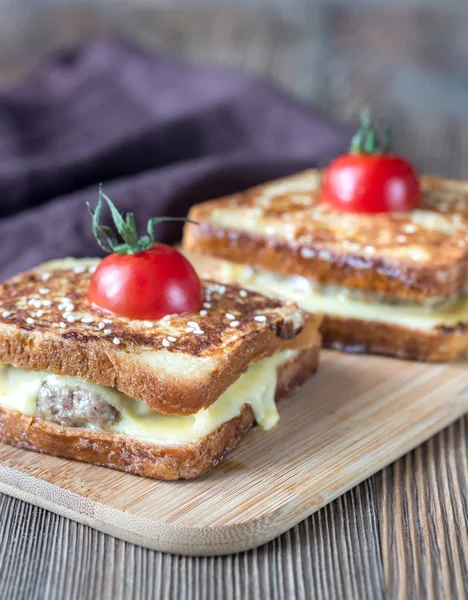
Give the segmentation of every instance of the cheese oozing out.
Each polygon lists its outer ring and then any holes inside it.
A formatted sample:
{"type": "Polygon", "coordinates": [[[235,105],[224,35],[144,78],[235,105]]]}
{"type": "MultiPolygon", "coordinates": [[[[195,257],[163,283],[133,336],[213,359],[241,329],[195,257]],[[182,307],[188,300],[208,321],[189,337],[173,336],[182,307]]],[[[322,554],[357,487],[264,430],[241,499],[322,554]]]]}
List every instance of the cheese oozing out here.
{"type": "MultiPolygon", "coordinates": [[[[214,431],[224,423],[239,415],[244,405],[248,404],[252,407],[257,423],[266,430],[271,429],[278,421],[279,417],[275,402],[275,395],[278,367],[297,356],[298,350],[287,350],[253,364],[211,406],[192,415],[165,415],[150,409],[145,403],[131,398],[113,388],[97,385],[77,377],[60,376],[46,372],[26,370],[5,365],[0,369],[0,407],[33,417],[38,417],[37,401],[40,388],[44,383],[56,386],[63,386],[69,389],[81,389],[98,392],[103,400],[114,406],[121,414],[120,420],[109,427],[106,432],[121,434],[132,439],[170,445],[185,444],[197,441],[214,431]]],[[[90,425],[86,429],[101,431],[97,427],[90,425]]]]}
{"type": "Polygon", "coordinates": [[[364,301],[353,297],[348,288],[337,286],[322,286],[304,277],[293,275],[284,275],[225,261],[219,261],[219,278],[226,282],[234,281],[245,287],[268,295],[294,301],[305,310],[332,316],[400,325],[413,329],[426,331],[438,326],[455,327],[460,324],[468,322],[468,298],[455,299],[439,308],[427,304],[405,303],[393,304],[378,300],[364,301]]]}

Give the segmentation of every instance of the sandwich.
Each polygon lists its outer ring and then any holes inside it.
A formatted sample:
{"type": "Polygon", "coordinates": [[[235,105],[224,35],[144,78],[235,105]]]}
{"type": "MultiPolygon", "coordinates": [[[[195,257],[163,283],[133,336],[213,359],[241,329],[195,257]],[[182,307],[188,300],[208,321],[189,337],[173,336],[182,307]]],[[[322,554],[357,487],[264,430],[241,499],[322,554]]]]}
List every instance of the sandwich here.
{"type": "Polygon", "coordinates": [[[185,224],[183,247],[188,253],[208,255],[219,259],[212,271],[223,281],[235,281],[248,288],[296,302],[304,309],[325,314],[322,329],[324,346],[351,352],[375,353],[415,360],[448,361],[465,356],[468,350],[468,183],[418,175],[404,159],[386,152],[383,146],[372,147],[376,131],[367,121],[359,133],[357,150],[339,158],[325,170],[310,170],[233,195],[194,206],[188,218],[198,223],[185,224]]]}
{"type": "Polygon", "coordinates": [[[151,223],[146,238],[137,238],[132,215],[125,220],[113,213],[125,243],[117,242],[117,236],[98,222],[101,206],[93,215],[93,226],[101,245],[112,251],[105,259],[64,259],[52,261],[20,274],[0,285],[0,441],[25,449],[80,461],[159,479],[191,479],[206,473],[229,453],[256,422],[267,431],[279,421],[276,401],[302,383],[317,368],[320,318],[298,308],[293,302],[285,303],[235,285],[224,285],[212,280],[199,280],[191,264],[176,249],[155,243],[151,223]]]}

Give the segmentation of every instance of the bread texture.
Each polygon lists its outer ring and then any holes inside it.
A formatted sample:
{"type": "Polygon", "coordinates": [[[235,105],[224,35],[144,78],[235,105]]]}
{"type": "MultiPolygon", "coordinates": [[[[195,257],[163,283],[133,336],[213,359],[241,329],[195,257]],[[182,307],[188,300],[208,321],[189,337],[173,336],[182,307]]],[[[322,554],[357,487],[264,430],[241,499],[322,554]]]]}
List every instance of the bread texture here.
{"type": "Polygon", "coordinates": [[[468,266],[468,182],[422,176],[423,201],[420,209],[408,213],[358,214],[338,212],[320,199],[321,171],[310,170],[300,174],[253,188],[238,194],[194,206],[188,216],[199,224],[189,223],[185,226],[183,244],[185,250],[212,256],[284,274],[296,274],[321,283],[371,291],[412,301],[452,297],[464,293],[467,284],[468,266]]]}
{"type": "MultiPolygon", "coordinates": [[[[194,479],[204,474],[221,462],[245,435],[255,422],[254,413],[246,403],[238,416],[221,425],[217,430],[195,443],[173,446],[161,445],[133,440],[118,434],[93,431],[88,429],[64,427],[36,418],[28,417],[16,412],[0,408],[0,441],[24,449],[112,468],[134,474],[163,480],[194,479]]],[[[279,367],[275,399],[280,399],[298,386],[316,370],[319,348],[315,346],[301,352],[296,357],[279,367]]]]}
{"type": "Polygon", "coordinates": [[[333,316],[325,316],[322,326],[323,346],[351,353],[368,353],[385,355],[409,360],[435,362],[447,362],[468,356],[468,325],[461,324],[454,328],[441,326],[428,330],[417,330],[403,326],[373,321],[367,321],[356,319],[349,319],[333,316]]]}
{"type": "Polygon", "coordinates": [[[315,347],[319,340],[318,328],[322,317],[305,313],[292,303],[286,303],[252,292],[247,292],[234,285],[221,285],[211,281],[203,281],[205,308],[198,314],[176,315],[156,322],[136,321],[104,313],[87,303],[86,296],[89,279],[98,262],[94,259],[65,259],[48,263],[13,278],[0,286],[0,362],[25,369],[47,371],[62,375],[77,376],[94,383],[115,388],[161,413],[185,415],[194,413],[211,405],[252,363],[287,349],[304,349],[315,347]]]}
{"type": "MultiPolygon", "coordinates": [[[[371,316],[372,302],[378,301],[372,296],[368,301],[362,300],[364,312],[369,305],[369,319],[332,314],[325,314],[320,328],[324,347],[354,353],[366,353],[386,355],[411,360],[435,362],[447,362],[468,356],[468,318],[458,322],[452,318],[452,325],[435,325],[430,328],[411,327],[407,320],[402,323],[373,320],[371,316]]],[[[287,297],[288,277],[278,277],[276,288],[268,287],[272,283],[263,279],[262,275],[268,272],[254,270],[238,264],[211,257],[189,253],[190,260],[200,272],[223,281],[230,281],[234,279],[250,289],[256,289],[270,295],[287,297]]],[[[307,291],[305,291],[303,308],[307,309],[307,291]]],[[[293,296],[295,303],[302,304],[300,296],[293,296]]],[[[425,308],[429,315],[435,309],[425,308]]],[[[407,307],[411,310],[414,304],[407,307]]],[[[342,293],[337,289],[336,294],[342,293]]]]}

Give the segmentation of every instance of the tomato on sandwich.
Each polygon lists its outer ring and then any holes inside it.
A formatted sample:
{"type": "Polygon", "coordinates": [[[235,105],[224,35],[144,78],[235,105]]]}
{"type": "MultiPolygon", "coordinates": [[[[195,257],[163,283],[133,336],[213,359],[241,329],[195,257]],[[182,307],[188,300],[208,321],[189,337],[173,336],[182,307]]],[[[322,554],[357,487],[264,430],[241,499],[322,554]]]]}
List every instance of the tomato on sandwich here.
{"type": "Polygon", "coordinates": [[[91,279],[88,291],[88,299],[94,306],[106,311],[133,319],[144,320],[157,320],[168,314],[183,314],[200,310],[202,302],[202,290],[199,278],[190,262],[178,251],[170,246],[156,242],[154,229],[159,222],[167,220],[188,220],[176,218],[151,218],[147,226],[147,235],[139,237],[137,233],[134,215],[130,213],[122,216],[109,198],[105,195],[100,187],[98,204],[94,212],[88,204],[93,220],[93,232],[101,248],[110,254],[101,261],[91,279]],[[121,242],[111,228],[99,224],[104,199],[107,203],[121,242]]]}
{"type": "Polygon", "coordinates": [[[380,136],[372,121],[369,109],[361,111],[359,129],[352,139],[349,153],[338,157],[330,163],[324,174],[321,192],[323,201],[330,203],[336,210],[359,213],[376,213],[410,211],[418,207],[421,201],[421,192],[419,178],[415,169],[405,158],[391,152],[390,132],[387,128],[384,136],[380,136]]]}

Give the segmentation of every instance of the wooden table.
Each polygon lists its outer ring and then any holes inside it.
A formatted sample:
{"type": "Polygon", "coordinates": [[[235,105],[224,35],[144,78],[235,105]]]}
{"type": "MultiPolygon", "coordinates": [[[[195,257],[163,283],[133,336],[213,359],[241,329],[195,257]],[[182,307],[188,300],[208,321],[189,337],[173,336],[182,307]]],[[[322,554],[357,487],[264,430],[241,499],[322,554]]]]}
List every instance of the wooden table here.
{"type": "MultiPolygon", "coordinates": [[[[170,598],[179,599],[330,598],[466,598],[468,583],[468,418],[463,418],[418,449],[370,479],[267,546],[240,555],[220,558],[195,558],[173,557],[133,546],[0,494],[0,597],[5,599],[170,598]]],[[[48,50],[67,44],[85,41],[112,32],[128,35],[144,44],[195,61],[209,61],[249,68],[264,74],[322,112],[342,121],[352,121],[361,104],[371,101],[377,114],[393,125],[397,144],[423,171],[468,178],[468,9],[460,2],[402,3],[341,2],[313,3],[296,0],[268,3],[208,2],[202,5],[164,6],[162,1],[152,8],[120,7],[104,2],[99,7],[38,4],[35,8],[0,5],[0,78],[11,79],[48,50]]]]}

